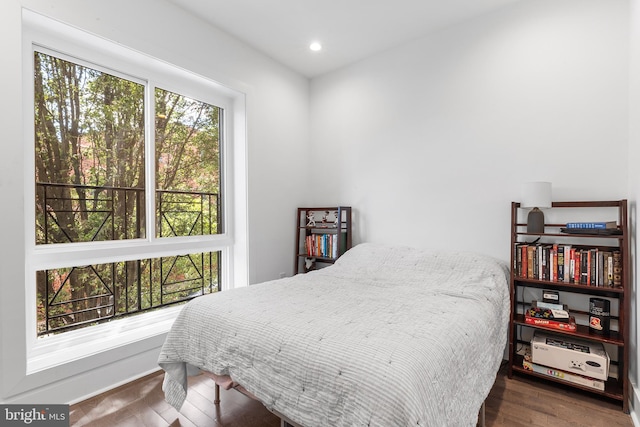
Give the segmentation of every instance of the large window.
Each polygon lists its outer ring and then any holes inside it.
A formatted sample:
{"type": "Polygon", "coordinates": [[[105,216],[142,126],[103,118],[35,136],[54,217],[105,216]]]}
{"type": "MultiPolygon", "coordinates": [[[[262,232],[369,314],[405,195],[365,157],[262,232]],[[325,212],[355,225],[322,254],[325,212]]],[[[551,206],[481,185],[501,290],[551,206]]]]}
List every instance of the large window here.
{"type": "Polygon", "coordinates": [[[224,194],[222,182],[224,119],[224,108],[165,86],[93,63],[66,56],[55,51],[35,46],[33,54],[34,133],[35,247],[46,248],[49,268],[35,269],[37,333],[43,335],[85,327],[184,301],[196,296],[217,291],[220,285],[222,245],[212,237],[224,233],[224,194]],[[190,239],[210,243],[208,250],[192,252],[187,250],[190,239]],[[109,262],[101,262],[106,252],[113,259],[109,262]],[[84,255],[70,262],[80,248],[84,255]],[[181,247],[171,246],[172,241],[181,242],[181,247]]]}

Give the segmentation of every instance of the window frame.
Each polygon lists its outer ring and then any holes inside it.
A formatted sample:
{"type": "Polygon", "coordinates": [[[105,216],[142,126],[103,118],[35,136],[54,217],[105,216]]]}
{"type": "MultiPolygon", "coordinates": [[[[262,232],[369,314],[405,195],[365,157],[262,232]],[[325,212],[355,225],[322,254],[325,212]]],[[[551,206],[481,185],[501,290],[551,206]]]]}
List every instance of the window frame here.
{"type": "Polygon", "coordinates": [[[245,101],[244,94],[228,88],[214,81],[163,61],[34,13],[23,12],[24,169],[25,175],[24,201],[25,223],[25,311],[27,374],[37,372],[80,358],[166,333],[181,307],[177,305],[47,337],[37,337],[36,316],[36,271],[60,267],[131,260],[192,253],[220,251],[221,290],[248,285],[246,186],[246,166],[245,101]],[[147,159],[154,159],[155,120],[155,88],[159,87],[223,108],[220,140],[221,210],[224,227],[220,234],[195,236],[155,237],[155,167],[145,167],[146,201],[146,237],[141,239],[35,245],[35,167],[33,63],[34,49],[145,84],[145,151],[147,159]]]}

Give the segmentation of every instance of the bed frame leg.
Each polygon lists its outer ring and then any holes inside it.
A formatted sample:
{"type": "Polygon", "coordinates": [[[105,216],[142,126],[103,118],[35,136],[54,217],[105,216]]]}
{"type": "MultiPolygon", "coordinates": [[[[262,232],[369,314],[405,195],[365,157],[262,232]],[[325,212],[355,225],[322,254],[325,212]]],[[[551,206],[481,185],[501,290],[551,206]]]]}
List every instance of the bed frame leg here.
{"type": "Polygon", "coordinates": [[[214,404],[216,404],[216,405],[220,403],[220,388],[218,384],[216,382],[215,387],[215,393],[214,404]]]}
{"type": "Polygon", "coordinates": [[[482,403],[479,415],[478,426],[481,427],[485,427],[485,403],[487,403],[483,401],[483,403],[482,403]]]}

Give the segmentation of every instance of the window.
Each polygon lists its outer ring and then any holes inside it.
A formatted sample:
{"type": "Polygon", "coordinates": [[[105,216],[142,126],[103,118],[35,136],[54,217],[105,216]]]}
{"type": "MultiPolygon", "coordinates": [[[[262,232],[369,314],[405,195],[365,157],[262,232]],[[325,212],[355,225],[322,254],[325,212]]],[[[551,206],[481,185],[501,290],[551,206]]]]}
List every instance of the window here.
{"type": "MultiPolygon", "coordinates": [[[[58,244],[57,253],[64,253],[67,244],[140,239],[148,235],[145,200],[151,200],[155,206],[152,219],[155,225],[155,237],[173,237],[216,234],[221,230],[220,199],[220,127],[224,109],[162,88],[155,87],[75,62],[36,48],[34,54],[35,231],[37,245],[58,244]],[[155,127],[153,150],[145,151],[145,128],[155,127]],[[145,172],[148,168],[154,170],[155,191],[148,193],[145,172]],[[154,105],[145,105],[145,90],[154,90],[154,105]],[[147,123],[144,112],[149,109],[153,110],[154,124],[147,123]]],[[[36,271],[37,295],[38,335],[82,327],[178,302],[218,290],[219,280],[218,253],[209,252],[98,264],[66,266],[36,271]]]]}
{"type": "Polygon", "coordinates": [[[245,124],[244,95],[208,79],[25,10],[24,67],[27,77],[23,93],[35,102],[25,107],[25,177],[27,181],[24,210],[27,218],[25,263],[26,285],[27,372],[34,372],[104,350],[150,338],[167,331],[182,301],[224,288],[247,285],[245,124]]]}

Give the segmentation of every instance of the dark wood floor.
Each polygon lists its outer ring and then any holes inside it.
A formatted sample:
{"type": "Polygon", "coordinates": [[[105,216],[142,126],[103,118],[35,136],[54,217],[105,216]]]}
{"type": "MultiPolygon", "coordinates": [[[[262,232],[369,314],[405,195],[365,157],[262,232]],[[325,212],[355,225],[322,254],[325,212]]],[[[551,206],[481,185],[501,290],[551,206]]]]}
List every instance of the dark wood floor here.
{"type": "MultiPolygon", "coordinates": [[[[214,394],[214,382],[203,374],[189,379],[189,391],[187,400],[179,413],[165,402],[161,387],[163,375],[159,372],[87,400],[70,407],[71,426],[134,426],[247,427],[280,427],[279,419],[260,404],[235,391],[221,391],[221,403],[217,406],[213,404],[214,394]]],[[[560,427],[564,426],[587,427],[633,427],[631,417],[621,412],[621,406],[614,402],[602,401],[592,396],[569,389],[559,388],[547,383],[519,377],[507,379],[504,367],[500,372],[486,402],[486,425],[498,427],[560,427]]]]}

